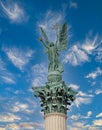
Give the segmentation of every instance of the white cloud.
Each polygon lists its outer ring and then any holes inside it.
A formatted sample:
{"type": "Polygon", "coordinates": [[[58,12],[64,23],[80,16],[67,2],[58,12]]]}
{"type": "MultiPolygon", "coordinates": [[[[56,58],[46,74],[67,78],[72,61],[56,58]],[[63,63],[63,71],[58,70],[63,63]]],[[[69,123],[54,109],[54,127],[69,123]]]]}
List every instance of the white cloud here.
{"type": "Polygon", "coordinates": [[[92,114],[92,111],[88,111],[87,114],[88,119],[92,114]]]}
{"type": "Polygon", "coordinates": [[[70,118],[75,121],[86,119],[91,117],[92,113],[92,111],[88,111],[87,114],[88,115],[83,115],[79,114],[75,115],[72,115],[70,118]]]}
{"type": "Polygon", "coordinates": [[[92,54],[93,51],[97,48],[98,44],[97,42],[98,36],[96,36],[92,39],[86,38],[83,45],[82,44],[82,49],[88,53],[88,54],[92,54]]]}
{"type": "Polygon", "coordinates": [[[102,94],[102,90],[101,89],[97,89],[95,92],[96,95],[101,94],[102,94]]]}
{"type": "Polygon", "coordinates": [[[29,130],[27,129],[32,130],[39,130],[43,128],[44,126],[44,124],[40,122],[21,122],[23,123],[19,123],[15,124],[17,123],[12,123],[5,126],[5,128],[14,130],[18,130],[22,129],[23,130],[29,130]]]}
{"type": "Polygon", "coordinates": [[[21,102],[16,102],[13,107],[12,110],[13,112],[26,111],[28,108],[29,107],[28,104],[20,103],[21,102]]]}
{"type": "Polygon", "coordinates": [[[94,82],[91,82],[91,86],[92,86],[96,85],[96,81],[92,81],[94,82]]]}
{"type": "Polygon", "coordinates": [[[80,114],[76,115],[72,115],[70,118],[73,120],[77,120],[80,119],[80,114]]]}
{"type": "Polygon", "coordinates": [[[0,71],[4,71],[5,69],[5,65],[2,59],[0,57],[0,71]]]}
{"type": "Polygon", "coordinates": [[[97,126],[101,126],[102,128],[102,119],[98,119],[100,120],[95,120],[94,119],[93,124],[97,126]]]}
{"type": "Polygon", "coordinates": [[[47,80],[46,78],[47,76],[48,70],[47,69],[47,65],[42,63],[43,64],[37,64],[32,67],[32,77],[33,75],[32,85],[38,87],[36,86],[40,86],[44,85],[47,80]]]}
{"type": "Polygon", "coordinates": [[[79,96],[86,97],[93,97],[93,95],[84,93],[85,92],[79,91],[78,94],[79,96]]]}
{"type": "Polygon", "coordinates": [[[68,49],[68,51],[64,57],[64,58],[63,62],[66,63],[68,63],[74,66],[77,66],[83,64],[81,63],[89,62],[90,60],[90,56],[94,56],[97,61],[98,61],[102,60],[102,46],[101,48],[102,44],[101,44],[102,42],[102,41],[101,41],[99,36],[97,35],[91,38],[87,37],[86,36],[85,40],[82,41],[84,42],[80,41],[82,42],[78,42],[68,49]]]}
{"type": "Polygon", "coordinates": [[[83,45],[82,46],[82,47],[85,52],[94,56],[96,61],[98,62],[102,62],[102,37],[101,39],[99,35],[97,35],[92,38],[90,38],[86,37],[86,38],[83,45]]]}
{"type": "Polygon", "coordinates": [[[78,107],[82,104],[87,104],[91,103],[91,98],[88,98],[84,97],[86,98],[81,97],[77,97],[75,101],[76,106],[78,107]]]}
{"type": "Polygon", "coordinates": [[[99,67],[97,68],[96,69],[96,70],[90,73],[86,76],[85,77],[85,78],[89,78],[96,79],[97,77],[102,75],[102,71],[99,67]]]}
{"type": "Polygon", "coordinates": [[[74,45],[70,48],[69,49],[67,53],[64,58],[63,62],[66,63],[73,64],[71,65],[75,66],[79,65],[85,62],[88,62],[89,60],[88,54],[83,50],[82,49],[80,45],[79,44],[75,44],[77,45],[74,45]]]}
{"type": "Polygon", "coordinates": [[[10,124],[9,123],[6,127],[7,129],[18,130],[20,129],[20,126],[14,123],[10,124]]]}
{"type": "Polygon", "coordinates": [[[4,51],[7,55],[9,59],[15,66],[21,70],[23,70],[25,66],[29,61],[31,59],[32,55],[34,52],[33,51],[28,49],[29,50],[22,50],[18,48],[3,48],[4,51]]]}
{"type": "Polygon", "coordinates": [[[83,104],[88,104],[92,102],[92,99],[93,95],[88,94],[84,93],[81,91],[79,91],[76,97],[75,103],[77,107],[78,107],[83,104]]]}
{"type": "Polygon", "coordinates": [[[69,126],[68,124],[68,129],[71,130],[101,130],[101,129],[100,125],[99,127],[95,125],[86,124],[85,120],[84,122],[79,121],[75,122],[76,121],[72,122],[73,123],[69,126]]]}
{"type": "Polygon", "coordinates": [[[75,90],[78,90],[79,88],[79,86],[75,84],[71,84],[67,87],[70,87],[75,90]]]}
{"type": "Polygon", "coordinates": [[[84,124],[86,123],[78,122],[72,122],[74,123],[70,126],[68,126],[68,129],[71,130],[88,130],[86,128],[88,127],[84,124]]]}
{"type": "Polygon", "coordinates": [[[0,5],[5,15],[8,19],[11,19],[9,20],[13,23],[20,23],[28,20],[28,17],[25,12],[23,8],[21,7],[16,3],[10,2],[6,2],[5,4],[1,1],[0,0],[0,5]]]}
{"type": "Polygon", "coordinates": [[[2,82],[10,84],[15,84],[16,83],[15,80],[15,76],[7,70],[6,65],[0,57],[0,80],[2,84],[2,82]]]}
{"type": "Polygon", "coordinates": [[[102,62],[102,38],[99,38],[101,37],[97,35],[91,39],[87,38],[85,40],[83,45],[82,46],[82,47],[85,52],[94,56],[96,61],[98,62],[102,62]]]}
{"type": "Polygon", "coordinates": [[[102,117],[102,112],[97,115],[96,114],[96,118],[98,118],[102,117]]]}
{"type": "MultiPolygon", "coordinates": [[[[76,98],[74,102],[77,107],[78,107],[83,104],[88,104],[92,102],[93,95],[84,93],[85,92],[79,91],[78,88],[79,90],[79,86],[75,84],[71,84],[67,87],[70,87],[76,91],[77,91],[78,89],[78,94],[77,93],[76,98]]],[[[89,115],[91,115],[91,111],[90,110],[87,114],[86,118],[88,118],[89,115]]],[[[79,114],[78,117],[80,116],[79,114]]],[[[81,115],[81,117],[82,117],[82,116],[81,115]]]]}
{"type": "Polygon", "coordinates": [[[0,121],[3,122],[14,122],[16,120],[21,120],[21,118],[19,116],[15,115],[12,113],[8,113],[4,114],[1,114],[0,117],[0,121]]]}
{"type": "Polygon", "coordinates": [[[41,21],[37,23],[38,25],[38,27],[43,27],[46,31],[47,35],[49,39],[49,41],[54,42],[56,41],[56,32],[54,28],[54,27],[57,23],[58,25],[62,23],[65,19],[65,13],[63,11],[55,12],[50,10],[45,14],[43,15],[43,19],[41,19],[41,21]]]}
{"type": "Polygon", "coordinates": [[[70,1],[69,4],[70,9],[71,8],[76,8],[74,9],[78,8],[78,4],[76,2],[70,1]]]}
{"type": "Polygon", "coordinates": [[[5,82],[11,84],[15,84],[15,82],[14,77],[13,77],[9,75],[9,77],[6,76],[8,75],[4,76],[1,76],[1,77],[4,81],[5,82]]]}
{"type": "Polygon", "coordinates": [[[76,121],[77,119],[77,121],[80,120],[86,119],[91,117],[92,113],[92,111],[88,111],[87,114],[88,115],[80,115],[82,114],[73,115],[70,117],[71,119],[76,121]]]}
{"type": "Polygon", "coordinates": [[[12,112],[15,113],[19,113],[17,112],[22,113],[23,111],[25,117],[25,114],[32,115],[30,114],[34,114],[35,109],[33,109],[37,107],[37,106],[35,102],[30,100],[31,99],[27,99],[27,101],[25,102],[15,101],[15,103],[11,103],[13,104],[9,107],[11,108],[7,108],[12,112]]]}

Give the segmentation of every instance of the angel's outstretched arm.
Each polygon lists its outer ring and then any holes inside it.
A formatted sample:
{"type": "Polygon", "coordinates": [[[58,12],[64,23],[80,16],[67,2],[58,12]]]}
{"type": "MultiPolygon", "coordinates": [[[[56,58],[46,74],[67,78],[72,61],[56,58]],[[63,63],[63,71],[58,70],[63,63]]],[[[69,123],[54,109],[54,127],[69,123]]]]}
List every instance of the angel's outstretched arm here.
{"type": "Polygon", "coordinates": [[[46,42],[45,43],[42,37],[41,38],[40,36],[39,41],[41,41],[46,48],[50,48],[49,47],[48,43],[47,45],[46,42]]]}
{"type": "Polygon", "coordinates": [[[44,29],[41,27],[40,30],[41,28],[41,32],[43,36],[43,38],[40,38],[40,40],[46,48],[49,48],[49,43],[48,38],[44,29]],[[43,39],[44,37],[44,41],[43,39]]]}

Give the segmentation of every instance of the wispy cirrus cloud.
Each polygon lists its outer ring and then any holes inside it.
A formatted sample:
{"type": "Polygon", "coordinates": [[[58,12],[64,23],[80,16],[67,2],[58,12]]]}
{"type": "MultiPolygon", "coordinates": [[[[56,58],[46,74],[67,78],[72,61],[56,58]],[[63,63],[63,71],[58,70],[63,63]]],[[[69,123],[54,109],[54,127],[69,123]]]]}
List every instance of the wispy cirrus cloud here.
{"type": "Polygon", "coordinates": [[[92,113],[92,111],[88,111],[86,115],[82,115],[78,113],[77,115],[72,115],[70,118],[70,119],[75,121],[82,120],[86,118],[87,119],[91,117],[92,113]]]}
{"type": "Polygon", "coordinates": [[[3,15],[9,19],[11,21],[9,22],[16,23],[21,23],[28,20],[28,17],[24,9],[23,10],[23,6],[22,8],[18,3],[11,2],[13,1],[9,2],[7,1],[5,2],[1,0],[0,1],[0,5],[3,12],[3,15]]]}
{"type": "Polygon", "coordinates": [[[89,54],[90,54],[94,56],[96,61],[98,62],[102,62],[102,38],[98,35],[95,36],[95,37],[91,39],[87,38],[86,37],[85,44],[82,45],[83,50],[84,50],[89,54]]]}
{"type": "Polygon", "coordinates": [[[85,62],[88,62],[89,60],[89,58],[87,54],[84,50],[82,50],[81,46],[79,44],[75,44],[77,45],[74,45],[70,48],[69,49],[67,53],[64,58],[63,62],[66,63],[68,63],[74,66],[80,65],[81,64],[85,62]]]}
{"type": "Polygon", "coordinates": [[[98,35],[97,35],[92,38],[90,38],[86,37],[86,38],[83,45],[82,44],[82,49],[89,55],[95,56],[94,57],[97,62],[102,62],[102,38],[98,35]]]}
{"type": "Polygon", "coordinates": [[[84,122],[73,122],[73,123],[69,128],[69,130],[86,130],[87,127],[84,122]]]}
{"type": "Polygon", "coordinates": [[[41,122],[23,122],[19,123],[11,123],[3,127],[2,126],[2,130],[4,129],[5,130],[5,128],[8,129],[13,129],[11,128],[18,130],[22,129],[23,130],[42,130],[44,128],[44,124],[41,122]]]}
{"type": "Polygon", "coordinates": [[[97,61],[100,61],[101,59],[101,49],[100,44],[101,46],[101,40],[99,36],[97,36],[99,35],[95,36],[92,38],[86,37],[84,41],[80,43],[81,42],[79,42],[75,44],[71,47],[70,47],[64,57],[63,61],[64,63],[68,63],[72,65],[73,66],[77,66],[82,64],[83,63],[91,61],[90,56],[94,56],[97,61]],[[97,57],[98,55],[98,59],[97,57]]]}
{"type": "Polygon", "coordinates": [[[92,72],[85,76],[85,78],[87,78],[96,79],[97,77],[102,75],[102,71],[99,67],[97,68],[96,69],[96,70],[92,72]]]}
{"type": "Polygon", "coordinates": [[[23,50],[15,47],[13,48],[3,48],[3,50],[6,54],[11,62],[12,62],[14,66],[18,68],[22,71],[31,58],[33,53],[35,52],[29,49],[25,50],[23,50]]]}
{"type": "Polygon", "coordinates": [[[4,82],[2,83],[15,84],[16,83],[15,78],[15,77],[12,73],[7,70],[6,65],[0,57],[0,79],[1,83],[4,82]]]}
{"type": "Polygon", "coordinates": [[[5,83],[14,84],[16,83],[14,77],[11,75],[13,74],[7,73],[9,75],[1,76],[1,77],[5,83]]]}
{"type": "Polygon", "coordinates": [[[27,111],[28,107],[29,107],[28,104],[17,102],[15,102],[14,106],[10,109],[12,109],[12,113],[13,112],[26,111],[27,111]]]}
{"type": "Polygon", "coordinates": [[[72,8],[78,9],[76,8],[78,8],[78,4],[75,2],[71,0],[69,3],[69,7],[72,8]]]}
{"type": "Polygon", "coordinates": [[[100,43],[99,41],[99,37],[98,36],[94,36],[96,37],[90,38],[86,37],[86,38],[83,44],[82,45],[82,49],[88,54],[92,54],[93,51],[97,48],[100,43]]]}
{"type": "Polygon", "coordinates": [[[2,59],[0,57],[0,71],[6,70],[5,69],[5,65],[2,59]]]}
{"type": "Polygon", "coordinates": [[[102,112],[97,115],[96,114],[96,118],[101,118],[102,116],[102,112]]]}
{"type": "Polygon", "coordinates": [[[97,89],[95,92],[96,95],[102,94],[102,89],[97,89]]]}
{"type": "Polygon", "coordinates": [[[14,122],[16,120],[20,120],[22,119],[18,116],[12,113],[3,113],[5,114],[0,114],[0,121],[3,122],[14,122]]]}
{"type": "MultiPolygon", "coordinates": [[[[0,117],[3,117],[4,114],[4,116],[3,121],[2,118],[0,118],[2,121],[3,122],[9,123],[10,122],[14,122],[14,124],[17,120],[17,122],[20,120],[24,121],[28,121],[32,120],[32,118],[33,115],[36,115],[35,111],[38,109],[37,103],[33,100],[32,100],[30,96],[27,96],[28,97],[23,100],[21,97],[22,94],[24,97],[24,94],[23,93],[19,95],[18,93],[18,95],[19,98],[16,97],[18,96],[14,96],[10,97],[9,99],[6,97],[0,97],[1,104],[0,108],[1,107],[0,115],[1,115],[0,117]],[[8,113],[7,116],[7,118],[12,117],[10,120],[6,121],[6,113],[8,113]],[[18,118],[16,119],[16,117],[20,117],[18,118]],[[14,115],[16,116],[11,116],[14,115]],[[2,110],[3,108],[3,112],[2,110]],[[20,101],[19,99],[20,98],[20,101]]],[[[34,120],[36,117],[33,118],[34,120]]],[[[26,98],[26,94],[25,96],[26,98]]],[[[38,113],[37,115],[39,115],[38,113]]],[[[8,95],[8,92],[7,93],[8,95]]]]}
{"type": "Polygon", "coordinates": [[[96,61],[100,62],[101,64],[102,62],[102,48],[98,48],[97,50],[96,57],[96,61]]]}
{"type": "MultiPolygon", "coordinates": [[[[31,107],[32,105],[33,104],[35,108],[37,107],[35,103],[34,102],[32,103],[33,102],[29,103],[27,102],[23,103],[19,101],[17,101],[12,105],[10,105],[12,106],[8,109],[14,113],[18,113],[16,112],[22,113],[22,112],[26,114],[32,114],[33,113],[34,115],[34,109],[31,107]]],[[[24,116],[25,116],[25,115],[24,114],[24,116]]]]}
{"type": "Polygon", "coordinates": [[[92,102],[93,95],[85,93],[79,90],[80,86],[79,86],[75,84],[71,84],[67,87],[70,87],[74,90],[78,92],[77,96],[76,94],[76,100],[75,98],[74,104],[78,107],[79,107],[83,104],[88,104],[92,102]]]}
{"type": "Polygon", "coordinates": [[[68,127],[69,130],[101,130],[101,128],[98,124],[97,126],[93,120],[94,124],[87,124],[84,120],[83,122],[81,121],[73,121],[75,122],[71,122],[73,123],[69,126],[68,127]]]}
{"type": "Polygon", "coordinates": [[[70,119],[76,121],[74,120],[79,120],[81,116],[82,115],[79,114],[75,115],[71,115],[70,119]]]}
{"type": "Polygon", "coordinates": [[[81,91],[79,91],[76,98],[75,103],[77,107],[78,107],[83,104],[88,104],[92,102],[93,95],[88,94],[84,93],[81,91]]]}
{"type": "Polygon", "coordinates": [[[79,88],[79,86],[75,84],[71,84],[67,87],[71,87],[72,89],[77,91],[79,88]]]}

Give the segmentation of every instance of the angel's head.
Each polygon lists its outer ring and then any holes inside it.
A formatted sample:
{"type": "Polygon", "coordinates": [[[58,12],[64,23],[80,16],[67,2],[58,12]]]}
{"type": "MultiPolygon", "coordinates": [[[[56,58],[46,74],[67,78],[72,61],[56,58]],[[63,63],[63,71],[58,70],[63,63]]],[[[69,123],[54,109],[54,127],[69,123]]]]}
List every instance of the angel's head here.
{"type": "Polygon", "coordinates": [[[54,43],[52,41],[50,44],[50,47],[54,46],[54,43]]]}

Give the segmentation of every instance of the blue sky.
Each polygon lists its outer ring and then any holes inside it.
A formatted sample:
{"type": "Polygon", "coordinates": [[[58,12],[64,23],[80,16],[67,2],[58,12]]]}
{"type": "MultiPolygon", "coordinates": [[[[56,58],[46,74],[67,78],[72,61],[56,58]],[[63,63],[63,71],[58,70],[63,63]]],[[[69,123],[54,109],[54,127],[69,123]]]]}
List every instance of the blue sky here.
{"type": "Polygon", "coordinates": [[[102,105],[101,101],[102,97],[102,0],[64,0],[43,0],[0,0],[0,130],[44,130],[44,124],[43,113],[40,112],[40,106],[39,99],[34,98],[31,86],[42,86],[47,80],[47,67],[48,61],[47,56],[44,52],[43,45],[37,40],[41,36],[40,32],[39,27],[44,27],[48,35],[50,41],[56,41],[55,32],[52,28],[56,23],[61,24],[67,21],[68,27],[68,46],[66,50],[60,53],[60,58],[63,64],[64,68],[63,79],[68,86],[79,92],[76,100],[72,105],[68,113],[68,117],[67,122],[68,130],[102,130],[102,105]]]}

